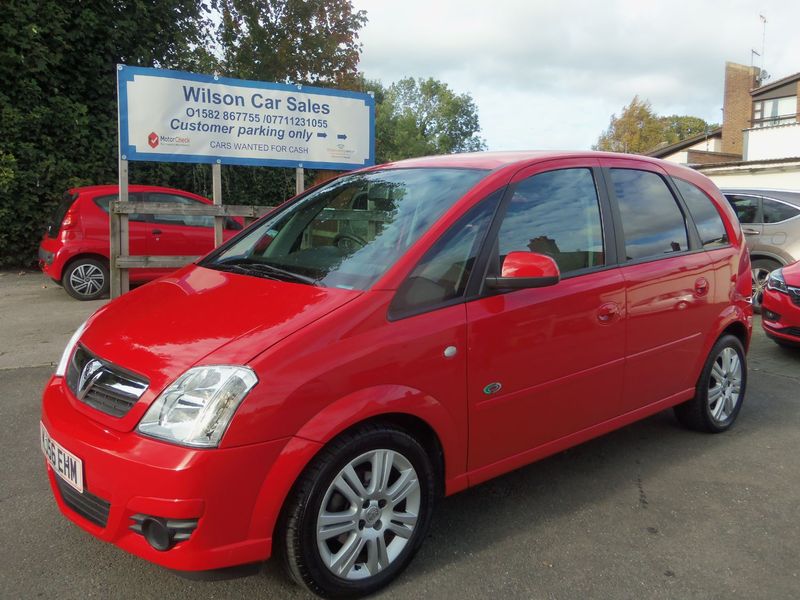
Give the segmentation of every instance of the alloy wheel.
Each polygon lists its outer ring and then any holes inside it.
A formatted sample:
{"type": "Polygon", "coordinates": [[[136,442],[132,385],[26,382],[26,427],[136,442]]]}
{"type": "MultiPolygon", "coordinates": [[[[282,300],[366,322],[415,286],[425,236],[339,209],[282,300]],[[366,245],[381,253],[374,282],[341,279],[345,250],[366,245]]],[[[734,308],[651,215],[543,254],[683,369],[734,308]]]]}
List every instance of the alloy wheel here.
{"type": "Polygon", "coordinates": [[[105,276],[101,268],[96,265],[95,264],[81,264],[72,271],[69,277],[69,284],[76,293],[82,296],[91,296],[98,293],[103,287],[105,282],[105,276]]]}
{"type": "Polygon", "coordinates": [[[717,423],[725,423],[733,414],[740,400],[742,384],[742,363],[738,354],[733,347],[725,347],[717,356],[712,367],[709,379],[708,400],[709,411],[712,419],[717,423]]]}
{"type": "Polygon", "coordinates": [[[754,267],[752,270],[752,303],[755,309],[760,308],[763,298],[763,294],[766,287],[770,272],[770,270],[763,267],[754,267]]]}
{"type": "Polygon", "coordinates": [[[422,495],[417,473],[410,461],[398,451],[378,449],[363,454],[349,462],[333,480],[325,494],[318,514],[316,530],[317,545],[324,565],[336,576],[348,580],[356,580],[374,576],[388,567],[400,554],[409,542],[418,521],[422,495]]]}

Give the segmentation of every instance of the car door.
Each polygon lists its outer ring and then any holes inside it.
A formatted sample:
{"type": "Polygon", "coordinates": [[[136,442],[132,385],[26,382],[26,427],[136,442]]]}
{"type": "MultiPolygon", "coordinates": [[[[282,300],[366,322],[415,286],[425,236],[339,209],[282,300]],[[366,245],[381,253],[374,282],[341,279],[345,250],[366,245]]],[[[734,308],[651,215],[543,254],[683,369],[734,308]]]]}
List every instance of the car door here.
{"type": "Polygon", "coordinates": [[[480,298],[466,304],[469,351],[467,397],[470,409],[470,470],[492,470],[491,465],[619,415],[624,363],[624,281],[616,262],[611,221],[602,186],[598,186],[598,162],[593,159],[578,159],[529,167],[515,175],[488,242],[488,275],[497,275],[504,256],[513,251],[527,251],[550,255],[560,267],[562,281],[550,287],[502,292],[483,290],[480,298]]]}
{"type": "MultiPolygon", "coordinates": [[[[181,215],[175,215],[153,215],[152,225],[148,239],[150,254],[155,255],[182,256],[201,256],[211,251],[214,247],[213,216],[181,215]]],[[[148,202],[174,204],[178,206],[207,206],[198,200],[177,194],[158,192],[149,192],[148,197],[148,202]]]]}
{"type": "Polygon", "coordinates": [[[767,197],[762,197],[762,230],[760,242],[764,249],[775,255],[780,256],[783,261],[791,262],[794,257],[787,251],[789,246],[794,242],[799,223],[796,219],[792,220],[800,214],[800,209],[789,204],[767,197]]]}
{"type": "MultiPolygon", "coordinates": [[[[97,212],[102,218],[94,218],[87,220],[86,229],[87,238],[95,240],[101,240],[107,251],[109,244],[109,217],[110,203],[119,199],[117,194],[97,196],[93,199],[94,203],[103,213],[97,212]]],[[[147,245],[148,215],[130,214],[129,219],[129,254],[135,256],[147,255],[147,245]]],[[[129,202],[143,202],[143,196],[140,192],[129,193],[129,202]]]]}
{"type": "Polygon", "coordinates": [[[711,323],[715,321],[715,276],[711,261],[699,243],[687,210],[673,192],[667,174],[658,166],[625,159],[604,159],[606,178],[615,213],[615,229],[619,232],[617,252],[624,264],[622,270],[627,291],[626,318],[626,362],[623,406],[626,412],[684,393],[695,386],[697,374],[695,368],[711,323]]]}
{"type": "Polygon", "coordinates": [[[761,199],[756,196],[740,194],[727,194],[726,198],[733,208],[741,225],[742,232],[744,233],[747,246],[750,253],[760,245],[763,228],[763,221],[761,205],[761,199]]]}

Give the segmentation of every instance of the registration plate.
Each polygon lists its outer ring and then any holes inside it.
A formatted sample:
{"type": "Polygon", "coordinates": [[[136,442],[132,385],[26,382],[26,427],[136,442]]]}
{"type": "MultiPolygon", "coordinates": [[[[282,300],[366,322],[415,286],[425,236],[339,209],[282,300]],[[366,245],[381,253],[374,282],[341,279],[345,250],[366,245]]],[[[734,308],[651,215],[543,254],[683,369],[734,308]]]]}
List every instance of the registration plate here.
{"type": "Polygon", "coordinates": [[[51,438],[44,425],[40,421],[40,427],[41,447],[49,465],[56,473],[60,477],[79,492],[83,494],[83,468],[82,461],[51,438]]]}

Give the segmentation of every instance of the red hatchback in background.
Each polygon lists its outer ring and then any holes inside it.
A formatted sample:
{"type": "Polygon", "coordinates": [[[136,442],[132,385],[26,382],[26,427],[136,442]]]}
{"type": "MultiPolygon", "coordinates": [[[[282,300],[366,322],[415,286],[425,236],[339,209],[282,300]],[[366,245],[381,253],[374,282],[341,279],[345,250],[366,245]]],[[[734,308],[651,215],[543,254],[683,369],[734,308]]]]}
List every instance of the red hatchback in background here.
{"type": "Polygon", "coordinates": [[[763,296],[762,315],[762,326],[767,336],[781,346],[796,348],[800,349],[800,261],[773,271],[769,275],[763,296]]]}
{"type": "Polygon", "coordinates": [[[170,569],[196,571],[260,562],[278,553],[292,579],[323,596],[346,597],[374,592],[399,575],[427,536],[436,500],[671,407],[682,424],[702,432],[723,432],[733,425],[744,401],[747,379],[746,356],[752,325],[750,258],[734,212],[711,181],[694,170],[649,158],[601,153],[485,153],[414,159],[345,174],[289,201],[203,259],[105,305],[75,332],[43,394],[41,441],[53,494],[64,515],[94,536],[170,569]]]}
{"type": "MultiPolygon", "coordinates": [[[[108,293],[109,279],[109,203],[118,199],[118,185],[101,185],[75,188],[66,191],[40,244],[38,255],[40,267],[45,274],[64,287],[71,296],[80,300],[94,300],[108,293]]],[[[213,218],[208,216],[133,215],[129,219],[130,255],[153,255],[198,256],[209,252],[214,248],[213,218]]],[[[186,191],[155,186],[131,185],[129,189],[130,202],[174,203],[178,205],[213,204],[209,199],[186,191]]],[[[168,273],[174,269],[131,269],[130,281],[134,283],[146,282],[168,273]]],[[[226,240],[243,228],[238,220],[226,219],[223,236],[226,240]]]]}

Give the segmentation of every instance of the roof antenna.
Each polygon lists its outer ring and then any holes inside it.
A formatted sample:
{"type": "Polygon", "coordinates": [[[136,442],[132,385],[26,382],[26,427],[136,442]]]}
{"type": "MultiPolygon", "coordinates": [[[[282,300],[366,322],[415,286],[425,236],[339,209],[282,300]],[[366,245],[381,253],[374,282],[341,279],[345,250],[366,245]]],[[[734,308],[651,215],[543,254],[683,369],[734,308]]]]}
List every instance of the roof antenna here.
{"type": "MultiPolygon", "coordinates": [[[[758,78],[760,85],[770,77],[765,68],[765,47],[766,31],[767,19],[763,14],[759,14],[759,17],[762,23],[762,49],[760,54],[761,60],[761,71],[758,78]]],[[[758,52],[752,51],[753,52],[758,55],[758,52]]],[[[752,53],[751,55],[751,61],[752,59],[752,53]]]]}

